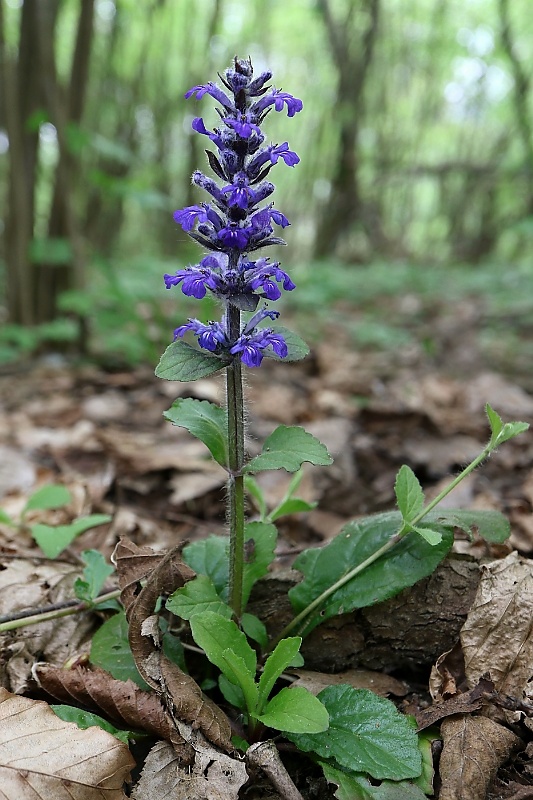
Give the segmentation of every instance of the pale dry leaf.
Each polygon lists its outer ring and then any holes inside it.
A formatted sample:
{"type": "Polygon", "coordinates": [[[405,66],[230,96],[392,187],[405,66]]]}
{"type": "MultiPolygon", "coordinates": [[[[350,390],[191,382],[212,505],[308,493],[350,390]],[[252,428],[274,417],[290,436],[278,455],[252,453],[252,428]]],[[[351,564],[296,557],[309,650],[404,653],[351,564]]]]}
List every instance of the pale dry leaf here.
{"type": "Polygon", "coordinates": [[[0,689],[0,800],[110,800],[124,800],[123,785],[135,763],[127,746],[108,733],[95,726],[83,731],[74,724],[59,719],[46,703],[11,694],[4,689],[0,689]]]}
{"type": "Polygon", "coordinates": [[[318,694],[322,689],[332,685],[346,684],[358,689],[367,689],[381,696],[393,695],[398,696],[403,696],[407,694],[407,687],[403,682],[385,673],[370,670],[354,669],[332,674],[301,669],[291,670],[291,674],[295,674],[298,678],[294,685],[303,686],[314,694],[318,694]]]}
{"type": "Polygon", "coordinates": [[[488,786],[499,768],[521,744],[520,739],[508,729],[485,717],[462,716],[445,719],[441,725],[441,733],[444,744],[439,767],[442,784],[438,800],[486,800],[488,786]]]}
{"type": "MultiPolygon", "coordinates": [[[[194,766],[182,768],[173,749],[165,742],[157,743],[147,757],[140,779],[132,793],[133,800],[194,800],[237,800],[240,787],[249,779],[244,762],[231,758],[208,746],[204,738],[191,732],[190,726],[182,726],[188,727],[193,740],[196,754],[194,766]]],[[[183,736],[184,732],[180,724],[180,731],[183,736]]]]}
{"type": "Polygon", "coordinates": [[[533,563],[514,552],[502,559],[481,567],[481,578],[475,600],[461,632],[461,641],[465,662],[465,670],[469,685],[474,686],[483,675],[489,672],[498,692],[520,698],[533,671],[533,563]]]}

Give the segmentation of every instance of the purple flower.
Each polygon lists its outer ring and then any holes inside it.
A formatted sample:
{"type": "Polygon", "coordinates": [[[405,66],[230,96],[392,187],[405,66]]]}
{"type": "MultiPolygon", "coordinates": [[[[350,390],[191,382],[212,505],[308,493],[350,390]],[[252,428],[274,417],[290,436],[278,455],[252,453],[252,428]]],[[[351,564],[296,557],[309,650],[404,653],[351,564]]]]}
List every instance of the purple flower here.
{"type": "Polygon", "coordinates": [[[213,352],[222,345],[228,344],[222,324],[217,322],[212,322],[205,324],[194,318],[189,318],[188,323],[177,328],[174,332],[174,339],[183,337],[190,330],[197,336],[199,345],[203,348],[213,352]]]}
{"type": "Polygon", "coordinates": [[[234,110],[234,105],[226,94],[217,85],[210,81],[208,84],[195,86],[186,92],[185,99],[189,99],[192,95],[196,93],[196,98],[200,99],[207,93],[229,110],[234,110]]]}
{"type": "Polygon", "coordinates": [[[230,249],[245,250],[247,247],[249,240],[249,230],[239,227],[236,223],[231,223],[217,232],[217,237],[224,246],[230,249]]]}
{"type": "Polygon", "coordinates": [[[207,222],[208,220],[207,208],[204,203],[204,206],[194,205],[174,212],[173,217],[176,222],[181,225],[184,231],[191,231],[195,225],[197,221],[202,222],[207,222]]]}
{"type": "Polygon", "coordinates": [[[242,334],[237,341],[230,349],[231,355],[240,354],[241,361],[249,367],[257,367],[261,365],[264,355],[263,351],[269,347],[281,358],[287,357],[288,349],[285,341],[281,334],[276,333],[271,329],[263,329],[251,334],[242,334]]]}
{"type": "Polygon", "coordinates": [[[272,208],[270,211],[270,215],[273,221],[277,224],[284,228],[290,225],[290,223],[286,217],[282,213],[277,210],[272,208]]]}
{"type": "Polygon", "coordinates": [[[272,94],[268,94],[264,96],[252,106],[252,110],[256,113],[260,113],[273,104],[276,111],[281,112],[285,104],[287,105],[287,113],[288,117],[292,117],[298,112],[302,110],[303,106],[302,101],[286,92],[279,90],[274,90],[272,94]]]}
{"type": "Polygon", "coordinates": [[[167,289],[182,282],[182,292],[186,295],[201,299],[206,295],[206,289],[217,290],[217,282],[215,277],[208,268],[203,268],[189,267],[183,270],[178,270],[175,275],[164,274],[164,278],[165,284],[167,289]]]}
{"type": "Polygon", "coordinates": [[[207,129],[201,117],[196,117],[193,121],[191,126],[194,131],[201,134],[208,136],[220,150],[224,148],[224,143],[220,133],[216,130],[212,132],[207,129]]]}
{"type": "Polygon", "coordinates": [[[248,139],[254,133],[261,134],[259,126],[250,120],[250,114],[242,115],[237,119],[225,118],[222,120],[237,133],[241,138],[248,139]]]}

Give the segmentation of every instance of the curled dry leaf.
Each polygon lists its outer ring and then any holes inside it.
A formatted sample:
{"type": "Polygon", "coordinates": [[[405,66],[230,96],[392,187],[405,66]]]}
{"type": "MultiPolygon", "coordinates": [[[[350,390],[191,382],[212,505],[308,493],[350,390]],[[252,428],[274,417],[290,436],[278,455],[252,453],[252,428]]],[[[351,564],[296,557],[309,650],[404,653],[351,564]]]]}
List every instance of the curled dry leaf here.
{"type": "Polygon", "coordinates": [[[154,612],[157,600],[162,595],[169,595],[196,575],[181,559],[181,547],[175,548],[165,555],[157,555],[147,547],[140,548],[128,540],[122,538],[115,549],[114,559],[117,567],[121,596],[129,622],[129,637],[131,649],[139,672],[150,686],[161,695],[173,719],[191,722],[214,744],[229,752],[233,749],[229,720],[217,705],[204,696],[196,682],[163,654],[160,647],[158,619],[154,612]]]}
{"type": "Polygon", "coordinates": [[[367,689],[381,696],[395,695],[400,697],[407,695],[407,687],[403,682],[389,675],[376,671],[357,669],[332,674],[302,669],[295,669],[290,672],[299,678],[294,685],[303,686],[314,694],[318,694],[324,688],[332,685],[347,684],[358,689],[367,689]]]}
{"type": "Polygon", "coordinates": [[[231,758],[200,742],[198,735],[193,734],[196,759],[193,768],[184,768],[177,762],[176,755],[170,746],[165,742],[157,743],[147,757],[140,779],[132,793],[133,800],[193,800],[237,800],[240,787],[249,779],[244,762],[231,758]]]}
{"type": "Polygon", "coordinates": [[[5,800],[122,800],[125,796],[122,786],[134,764],[127,746],[108,733],[96,727],[81,731],[76,725],[59,719],[46,703],[21,697],[0,689],[0,797],[5,800]]]}
{"type": "Polygon", "coordinates": [[[193,754],[190,747],[183,742],[170,716],[162,704],[158,695],[143,691],[132,680],[124,681],[117,680],[104,670],[97,668],[89,669],[77,668],[68,670],[42,664],[37,666],[34,672],[44,690],[62,703],[83,707],[100,714],[114,723],[129,729],[137,729],[171,742],[183,761],[192,761],[193,754]]]}
{"type": "Polygon", "coordinates": [[[470,686],[475,685],[483,674],[489,673],[495,684],[496,690],[504,694],[520,698],[533,671],[533,630],[531,624],[533,613],[533,563],[514,552],[504,558],[482,567],[482,574],[475,600],[461,632],[461,642],[464,654],[466,675],[470,686]]]}
{"type": "Polygon", "coordinates": [[[488,786],[499,768],[521,744],[520,739],[507,729],[486,717],[456,717],[444,720],[440,728],[444,744],[439,767],[442,784],[438,800],[486,800],[488,786]]]}

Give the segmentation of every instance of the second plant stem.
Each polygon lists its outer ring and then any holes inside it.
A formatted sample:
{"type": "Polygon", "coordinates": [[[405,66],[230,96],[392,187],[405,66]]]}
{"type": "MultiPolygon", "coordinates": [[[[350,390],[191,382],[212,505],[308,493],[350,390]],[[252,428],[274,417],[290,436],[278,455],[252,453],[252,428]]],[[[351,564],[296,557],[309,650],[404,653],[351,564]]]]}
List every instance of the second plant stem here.
{"type": "MultiPolygon", "coordinates": [[[[244,527],[245,521],[244,498],[244,479],[242,472],[244,461],[244,406],[242,368],[240,359],[236,356],[226,370],[226,392],[228,431],[228,465],[229,469],[228,490],[228,521],[230,541],[229,562],[229,604],[238,620],[242,616],[243,606],[244,527]]],[[[240,310],[229,304],[227,310],[227,330],[231,341],[235,341],[240,333],[240,310]]]]}

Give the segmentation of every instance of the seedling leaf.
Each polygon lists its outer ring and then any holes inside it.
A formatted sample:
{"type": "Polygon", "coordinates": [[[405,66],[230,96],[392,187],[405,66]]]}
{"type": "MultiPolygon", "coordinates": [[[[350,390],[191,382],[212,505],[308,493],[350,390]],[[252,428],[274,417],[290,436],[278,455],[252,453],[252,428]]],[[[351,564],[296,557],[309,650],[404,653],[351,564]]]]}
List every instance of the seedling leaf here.
{"type": "Polygon", "coordinates": [[[438,545],[442,540],[442,532],[434,529],[428,525],[427,527],[422,524],[412,527],[411,530],[421,536],[429,545],[434,546],[438,545]]]}
{"type": "Polygon", "coordinates": [[[94,634],[91,642],[90,659],[91,663],[109,672],[114,678],[124,681],[131,679],[143,690],[149,692],[150,688],[139,674],[130,648],[128,636],[128,623],[123,610],[105,621],[101,627],[94,634]]]}
{"type": "Polygon", "coordinates": [[[14,521],[4,510],[0,508],[0,523],[5,524],[11,527],[16,527],[16,523],[14,521]]]}
{"type": "Polygon", "coordinates": [[[475,530],[484,540],[495,543],[503,543],[510,536],[510,522],[503,514],[495,510],[480,510],[446,509],[441,512],[437,511],[431,513],[424,519],[429,522],[436,522],[442,525],[457,527],[472,537],[475,530]]]}
{"type": "Polygon", "coordinates": [[[491,438],[488,446],[493,450],[506,441],[529,429],[528,423],[518,421],[510,422],[504,424],[501,418],[493,408],[487,402],[485,409],[491,429],[491,438]]]}
{"type": "Polygon", "coordinates": [[[263,713],[257,717],[264,724],[275,729],[296,734],[317,734],[328,730],[329,718],[328,712],[320,700],[303,687],[295,687],[291,688],[284,688],[269,701],[263,713]]]}
{"type": "Polygon", "coordinates": [[[241,625],[243,630],[248,637],[259,644],[262,649],[266,649],[268,645],[268,634],[264,623],[255,615],[245,612],[241,618],[241,625]]]}
{"type": "Polygon", "coordinates": [[[260,522],[248,522],[245,527],[246,554],[243,566],[243,605],[247,603],[252,589],[257,580],[266,574],[269,566],[274,559],[274,554],[277,538],[277,528],[272,524],[260,522]]]}
{"type": "Polygon", "coordinates": [[[223,600],[227,599],[229,576],[229,559],[228,555],[229,545],[229,537],[212,534],[206,538],[198,540],[186,546],[183,551],[184,561],[199,575],[207,575],[213,583],[217,592],[223,600]]]}
{"type": "Polygon", "coordinates": [[[338,788],[335,792],[335,797],[339,800],[427,800],[426,795],[419,787],[407,781],[382,781],[379,786],[373,785],[364,775],[342,770],[324,761],[319,760],[318,762],[322,768],[326,779],[330,783],[337,784],[338,788]]]}
{"type": "Polygon", "coordinates": [[[30,510],[40,510],[55,509],[67,505],[71,500],[71,493],[67,488],[61,485],[47,485],[36,491],[29,499],[23,511],[23,515],[30,510]]]}
{"type": "Polygon", "coordinates": [[[398,507],[404,520],[409,523],[417,516],[424,506],[424,494],[421,486],[415,474],[407,465],[403,465],[397,474],[395,485],[395,491],[398,507]]]}
{"type": "Polygon", "coordinates": [[[178,398],[172,405],[170,409],[163,413],[163,417],[175,425],[184,428],[206,445],[215,460],[224,467],[227,463],[228,457],[227,428],[227,416],[225,411],[220,407],[205,400],[199,400],[191,398],[178,398]]]}
{"type": "Polygon", "coordinates": [[[80,729],[85,730],[90,727],[98,727],[111,734],[124,743],[128,744],[129,739],[134,739],[136,735],[131,731],[118,729],[94,713],[86,711],[67,705],[51,705],[50,707],[59,718],[67,722],[74,722],[80,729]]]}
{"type": "Polygon", "coordinates": [[[89,529],[93,528],[111,521],[110,515],[95,514],[80,518],[69,525],[51,526],[40,524],[35,524],[30,527],[31,535],[44,553],[49,558],[55,558],[67,547],[82,533],[89,529]]]}
{"type": "Polygon", "coordinates": [[[329,686],[318,694],[318,698],[325,706],[331,718],[327,732],[312,734],[289,734],[288,738],[296,744],[298,748],[306,752],[314,752],[323,758],[332,759],[339,765],[352,771],[366,773],[376,779],[391,779],[398,780],[418,777],[422,770],[422,761],[416,734],[416,723],[410,718],[399,713],[393,703],[366,690],[345,685],[329,686]]]}
{"type": "Polygon", "coordinates": [[[163,354],[155,371],[156,376],[166,380],[185,381],[194,381],[212,374],[227,366],[227,362],[216,356],[203,352],[181,340],[177,340],[169,345],[163,354]]]}
{"type": "Polygon", "coordinates": [[[83,578],[77,578],[74,583],[74,591],[77,597],[82,601],[92,603],[97,597],[104,585],[107,578],[114,572],[114,568],[106,562],[105,558],[99,551],[93,550],[86,550],[81,554],[82,558],[86,565],[83,571],[83,578]]]}
{"type": "Polygon", "coordinates": [[[298,426],[289,426],[281,425],[265,440],[261,454],[252,459],[244,468],[244,473],[254,473],[266,470],[284,469],[289,472],[294,472],[300,468],[303,462],[309,462],[315,465],[330,465],[333,461],[325,446],[303,428],[298,426]]]}

